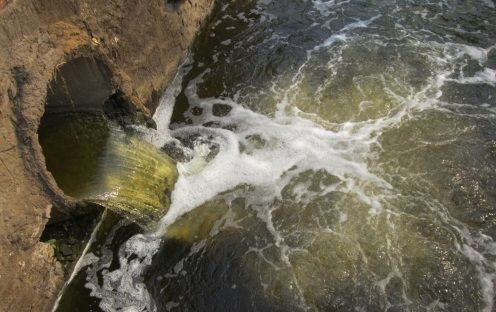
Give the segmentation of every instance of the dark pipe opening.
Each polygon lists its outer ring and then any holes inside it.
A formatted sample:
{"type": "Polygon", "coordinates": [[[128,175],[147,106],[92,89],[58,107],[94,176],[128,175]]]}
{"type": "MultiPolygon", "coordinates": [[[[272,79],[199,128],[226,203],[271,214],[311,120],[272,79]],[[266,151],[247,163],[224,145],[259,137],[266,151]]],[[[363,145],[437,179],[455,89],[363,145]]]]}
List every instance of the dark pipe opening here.
{"type": "Polygon", "coordinates": [[[100,60],[86,57],[82,57],[67,62],[58,68],[48,88],[44,114],[41,119],[38,131],[39,139],[45,158],[46,168],[52,175],[59,188],[67,195],[76,198],[86,190],[91,185],[91,177],[97,167],[98,159],[105,146],[109,133],[108,121],[105,114],[106,104],[115,94],[111,81],[111,73],[107,66],[100,60]]]}
{"type": "MultiPolygon", "coordinates": [[[[113,88],[111,71],[100,59],[81,57],[60,65],[48,87],[44,114],[41,119],[38,131],[39,142],[43,152],[47,171],[50,172],[59,189],[66,195],[78,199],[84,198],[93,189],[108,142],[111,130],[111,123],[119,125],[124,129],[126,125],[141,124],[154,127],[152,120],[136,109],[121,91],[113,88]]],[[[55,246],[55,256],[64,265],[67,274],[82,250],[102,210],[100,206],[80,201],[74,209],[65,207],[54,207],[49,221],[43,232],[41,240],[55,246]],[[70,211],[68,217],[64,209],[70,211]]]]}
{"type": "MultiPolygon", "coordinates": [[[[133,108],[120,92],[114,90],[111,80],[112,75],[109,69],[100,59],[82,57],[70,61],[60,66],[48,86],[44,115],[42,116],[38,130],[39,141],[45,158],[46,168],[51,174],[60,190],[66,195],[77,198],[91,187],[92,178],[98,169],[98,163],[109,135],[109,119],[123,120],[132,114],[133,108]]],[[[93,204],[82,203],[77,205],[69,217],[60,218],[61,213],[57,209],[62,210],[66,207],[53,207],[52,216],[42,234],[41,240],[54,246],[56,258],[62,263],[66,273],[69,273],[91,233],[103,208],[93,204]]]]}
{"type": "Polygon", "coordinates": [[[39,140],[45,158],[46,168],[52,175],[57,185],[66,195],[76,198],[80,195],[84,194],[93,181],[91,179],[98,167],[98,162],[108,140],[111,122],[123,126],[134,124],[143,124],[149,126],[153,126],[151,119],[147,118],[132,105],[121,91],[114,89],[111,80],[112,75],[109,69],[101,60],[87,57],[80,57],[64,64],[57,69],[53,79],[49,84],[45,107],[45,113],[41,118],[38,130],[39,140]]]}
{"type": "Polygon", "coordinates": [[[62,65],[56,72],[54,78],[49,84],[46,101],[45,114],[60,113],[103,112],[102,108],[105,102],[114,92],[111,82],[111,74],[109,69],[104,63],[97,59],[85,57],[81,57],[73,60],[62,65]]]}

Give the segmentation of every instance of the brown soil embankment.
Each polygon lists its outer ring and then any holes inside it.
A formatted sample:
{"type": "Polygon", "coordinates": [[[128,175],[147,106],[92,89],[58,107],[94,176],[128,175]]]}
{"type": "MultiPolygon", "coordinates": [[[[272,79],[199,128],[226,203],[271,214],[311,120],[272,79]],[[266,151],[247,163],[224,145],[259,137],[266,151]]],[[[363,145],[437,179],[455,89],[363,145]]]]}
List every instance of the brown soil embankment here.
{"type": "Polygon", "coordinates": [[[40,120],[45,111],[48,87],[63,64],[80,58],[97,60],[108,68],[110,83],[107,87],[109,94],[116,91],[144,115],[150,115],[166,85],[170,82],[202,22],[211,10],[213,0],[186,1],[175,11],[171,11],[163,0],[120,0],[112,1],[90,0],[46,0],[42,1],[14,0],[10,1],[0,0],[0,282],[0,311],[45,311],[50,309],[63,278],[60,267],[53,257],[52,247],[38,241],[48,219],[56,211],[61,215],[70,214],[71,199],[64,196],[47,170],[38,140],[37,131],[40,120]]]}

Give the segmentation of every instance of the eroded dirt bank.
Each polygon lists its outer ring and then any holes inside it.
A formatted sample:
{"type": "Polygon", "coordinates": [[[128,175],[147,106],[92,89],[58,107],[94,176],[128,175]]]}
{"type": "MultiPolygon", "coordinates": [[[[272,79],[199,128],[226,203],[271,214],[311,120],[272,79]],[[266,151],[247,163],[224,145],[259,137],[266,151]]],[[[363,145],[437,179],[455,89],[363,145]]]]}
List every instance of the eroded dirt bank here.
{"type": "Polygon", "coordinates": [[[213,0],[186,1],[175,11],[168,9],[164,0],[119,0],[113,1],[83,0],[79,1],[61,0],[31,1],[27,0],[0,1],[0,282],[0,311],[45,311],[50,309],[63,279],[62,271],[59,264],[54,260],[52,247],[38,241],[51,213],[55,210],[59,215],[70,214],[71,200],[62,195],[51,175],[47,172],[37,133],[40,119],[44,113],[48,86],[62,64],[81,57],[96,59],[109,68],[112,92],[118,92],[145,116],[152,113],[162,92],[175,73],[178,63],[183,59],[192,40],[213,5],[213,0]]]}

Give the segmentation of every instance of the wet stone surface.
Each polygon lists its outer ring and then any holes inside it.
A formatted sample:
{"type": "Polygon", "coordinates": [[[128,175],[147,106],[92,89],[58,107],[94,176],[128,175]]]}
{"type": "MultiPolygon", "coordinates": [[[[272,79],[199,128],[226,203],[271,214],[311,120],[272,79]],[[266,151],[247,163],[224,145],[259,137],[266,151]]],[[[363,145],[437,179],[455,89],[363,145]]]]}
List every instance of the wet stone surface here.
{"type": "Polygon", "coordinates": [[[229,114],[229,113],[232,109],[233,108],[229,105],[225,104],[214,104],[212,107],[212,114],[215,116],[219,117],[223,117],[229,114]]]}
{"type": "Polygon", "coordinates": [[[52,224],[48,224],[45,228],[40,240],[52,246],[55,251],[55,258],[63,265],[66,276],[70,274],[75,263],[79,258],[84,248],[87,243],[94,228],[97,223],[103,209],[100,207],[93,206],[95,207],[80,207],[88,211],[94,210],[92,214],[85,214],[69,220],[52,224]]]}

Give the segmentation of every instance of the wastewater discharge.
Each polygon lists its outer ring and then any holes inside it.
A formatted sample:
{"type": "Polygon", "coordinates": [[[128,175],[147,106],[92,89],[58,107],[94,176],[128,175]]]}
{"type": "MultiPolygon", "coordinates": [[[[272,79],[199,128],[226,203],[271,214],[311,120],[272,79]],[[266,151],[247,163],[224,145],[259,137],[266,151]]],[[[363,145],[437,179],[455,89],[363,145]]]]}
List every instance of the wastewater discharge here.
{"type": "Polygon", "coordinates": [[[104,311],[494,311],[496,272],[496,9],[493,1],[337,1],[287,1],[263,0],[255,1],[219,1],[213,15],[161,101],[154,117],[158,130],[138,128],[141,137],[175,158],[179,175],[171,196],[171,206],[154,232],[134,235],[120,244],[113,256],[109,246],[122,224],[116,225],[100,248],[100,256],[89,253],[85,286],[104,311]]]}

